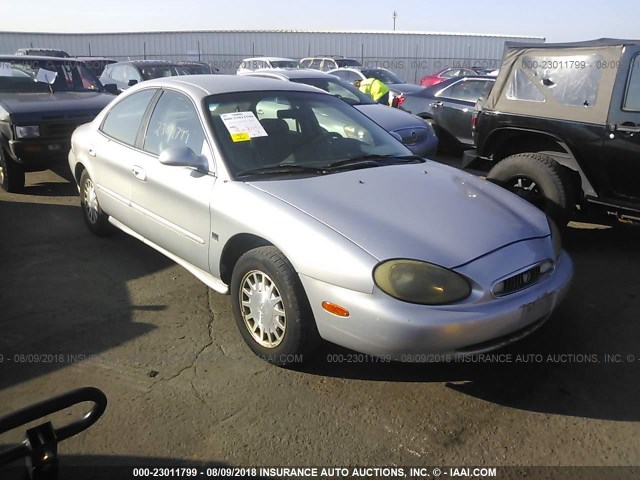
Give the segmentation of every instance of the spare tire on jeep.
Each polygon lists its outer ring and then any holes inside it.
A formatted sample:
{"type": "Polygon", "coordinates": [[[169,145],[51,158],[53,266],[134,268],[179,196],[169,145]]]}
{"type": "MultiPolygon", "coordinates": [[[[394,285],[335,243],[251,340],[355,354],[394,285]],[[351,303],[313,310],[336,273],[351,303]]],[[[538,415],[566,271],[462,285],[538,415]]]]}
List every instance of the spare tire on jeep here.
{"type": "Polygon", "coordinates": [[[508,157],[502,160],[493,167],[487,175],[487,179],[498,184],[535,205],[546,213],[560,228],[567,224],[574,209],[576,201],[571,181],[567,173],[553,158],[547,155],[536,153],[520,153],[508,157]]]}

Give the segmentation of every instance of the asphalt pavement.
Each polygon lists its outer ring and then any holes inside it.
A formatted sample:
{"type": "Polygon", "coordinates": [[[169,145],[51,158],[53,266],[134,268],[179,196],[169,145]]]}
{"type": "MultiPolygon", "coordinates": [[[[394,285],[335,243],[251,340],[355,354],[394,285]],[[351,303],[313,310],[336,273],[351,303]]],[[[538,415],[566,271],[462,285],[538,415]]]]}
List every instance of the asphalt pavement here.
{"type": "MultiPolygon", "coordinates": [[[[61,444],[59,451],[71,462],[89,464],[163,464],[195,461],[207,464],[252,465],[553,465],[640,465],[640,348],[639,295],[640,229],[622,225],[612,228],[576,223],[565,233],[565,245],[575,261],[575,278],[569,297],[547,324],[526,339],[494,355],[467,362],[379,363],[325,343],[314,361],[291,369],[276,368],[256,358],[243,342],[233,322],[229,299],[212,291],[180,267],[126,234],[118,233],[109,238],[95,238],[83,225],[76,188],[55,172],[28,174],[25,193],[0,195],[0,415],[74,388],[94,385],[105,392],[110,402],[102,419],[89,430],[61,444]]],[[[0,436],[0,445],[21,440],[24,430],[0,436]]],[[[54,422],[63,423],[80,411],[76,408],[53,417],[54,422]]]]}

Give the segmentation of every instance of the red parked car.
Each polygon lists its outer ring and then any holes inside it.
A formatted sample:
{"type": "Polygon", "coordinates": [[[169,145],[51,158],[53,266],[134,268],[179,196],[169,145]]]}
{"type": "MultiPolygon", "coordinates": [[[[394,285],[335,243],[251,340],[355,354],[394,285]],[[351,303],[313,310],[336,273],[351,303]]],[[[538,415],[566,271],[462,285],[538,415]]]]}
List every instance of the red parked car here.
{"type": "Polygon", "coordinates": [[[428,76],[422,77],[420,80],[420,85],[426,87],[432,86],[440,83],[451,78],[463,76],[476,75],[478,74],[473,70],[465,68],[450,67],[428,76]]]}

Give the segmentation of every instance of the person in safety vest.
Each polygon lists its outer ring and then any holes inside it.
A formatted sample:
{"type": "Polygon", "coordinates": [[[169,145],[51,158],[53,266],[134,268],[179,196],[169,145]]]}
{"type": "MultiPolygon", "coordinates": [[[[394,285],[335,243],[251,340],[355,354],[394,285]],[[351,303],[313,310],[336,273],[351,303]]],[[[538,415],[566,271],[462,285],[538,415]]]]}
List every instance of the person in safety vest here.
{"type": "Polygon", "coordinates": [[[389,89],[383,82],[375,78],[367,78],[364,80],[359,80],[355,82],[355,86],[362,92],[370,96],[375,101],[382,104],[389,105],[389,89]]]}

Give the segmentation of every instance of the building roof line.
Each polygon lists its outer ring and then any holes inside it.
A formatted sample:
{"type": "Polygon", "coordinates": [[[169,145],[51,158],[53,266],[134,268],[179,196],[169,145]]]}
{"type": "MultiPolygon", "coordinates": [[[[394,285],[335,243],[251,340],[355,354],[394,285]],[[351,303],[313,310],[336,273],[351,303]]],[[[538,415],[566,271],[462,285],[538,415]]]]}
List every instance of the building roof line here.
{"type": "Polygon", "coordinates": [[[436,36],[454,36],[477,37],[509,38],[547,40],[543,36],[531,36],[498,34],[482,33],[448,32],[406,31],[372,30],[305,30],[283,29],[267,30],[231,29],[229,30],[192,30],[170,31],[166,30],[162,31],[139,31],[135,32],[131,31],[113,32],[38,32],[16,31],[0,31],[0,34],[55,35],[72,35],[76,36],[99,35],[125,35],[165,34],[169,33],[178,34],[192,34],[229,33],[291,33],[324,34],[328,33],[333,34],[377,34],[396,35],[400,36],[407,35],[436,36]]]}

